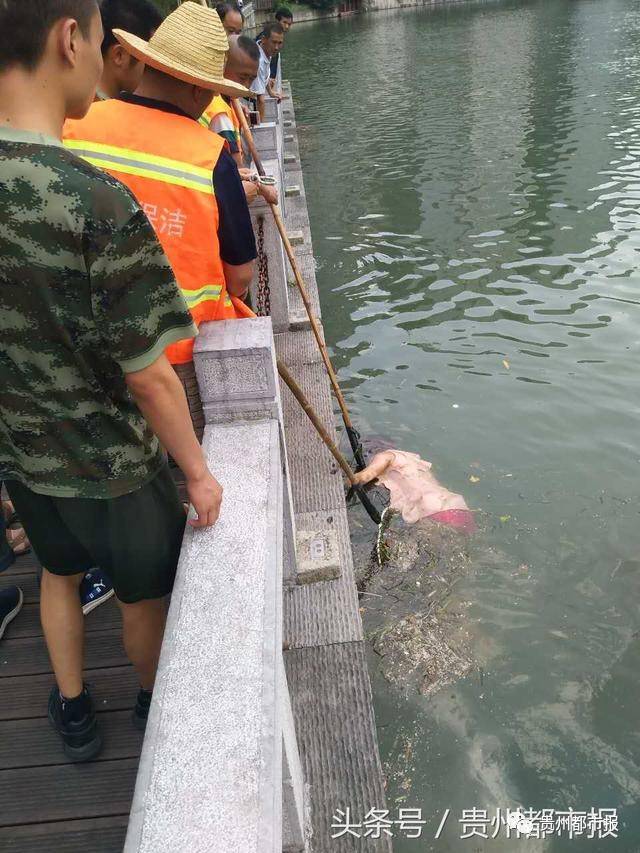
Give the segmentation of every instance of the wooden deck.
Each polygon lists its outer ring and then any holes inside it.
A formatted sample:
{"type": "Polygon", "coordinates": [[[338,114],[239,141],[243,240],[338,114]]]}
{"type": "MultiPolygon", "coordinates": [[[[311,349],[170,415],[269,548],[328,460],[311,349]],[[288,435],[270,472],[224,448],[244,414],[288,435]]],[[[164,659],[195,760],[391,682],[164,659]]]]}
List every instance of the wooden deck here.
{"type": "Polygon", "coordinates": [[[137,680],[122,648],[120,614],[113,599],[86,616],[86,680],[91,686],[105,740],[104,749],[98,760],[82,765],[70,764],[64,755],[59,738],[50,727],[46,716],[48,695],[54,682],[39,620],[38,565],[33,553],[19,558],[10,570],[0,575],[0,586],[17,585],[23,590],[25,601],[23,609],[9,627],[0,643],[0,852],[5,853],[87,853],[120,853],[123,845],[143,735],[133,727],[130,718],[137,691],[137,680]]]}
{"type": "MultiPolygon", "coordinates": [[[[122,646],[122,623],[118,607],[113,598],[85,617],[85,680],[92,692],[105,745],[97,761],[73,765],[64,755],[59,737],[47,720],[47,702],[54,679],[39,619],[39,563],[33,552],[19,558],[9,570],[0,574],[0,589],[16,584],[24,592],[24,606],[0,640],[0,853],[122,853],[144,734],[135,729],[130,719],[140,685],[122,646]]],[[[187,500],[181,471],[172,470],[183,500],[187,500]]]]}

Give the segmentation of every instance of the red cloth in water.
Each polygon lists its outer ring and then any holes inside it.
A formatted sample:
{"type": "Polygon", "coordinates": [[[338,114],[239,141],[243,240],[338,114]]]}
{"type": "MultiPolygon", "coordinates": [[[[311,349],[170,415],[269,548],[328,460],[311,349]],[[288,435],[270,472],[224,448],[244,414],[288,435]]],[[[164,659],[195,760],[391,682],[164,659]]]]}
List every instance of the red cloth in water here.
{"type": "Polygon", "coordinates": [[[466,534],[470,535],[476,532],[477,528],[473,513],[467,509],[450,509],[437,512],[427,517],[433,521],[451,526],[461,530],[466,534]]]}

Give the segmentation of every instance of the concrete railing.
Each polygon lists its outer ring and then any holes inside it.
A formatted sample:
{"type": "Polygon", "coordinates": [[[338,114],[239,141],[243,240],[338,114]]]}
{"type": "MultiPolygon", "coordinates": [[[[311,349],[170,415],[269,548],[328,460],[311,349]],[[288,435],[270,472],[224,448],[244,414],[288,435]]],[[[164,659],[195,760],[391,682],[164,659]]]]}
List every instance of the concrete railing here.
{"type": "MultiPolygon", "coordinates": [[[[256,230],[262,218],[263,255],[268,265],[270,317],[202,324],[193,357],[207,423],[203,445],[210,468],[225,489],[221,514],[216,526],[203,532],[186,529],[141,759],[124,853],[295,853],[306,850],[305,790],[282,654],[282,607],[284,586],[334,577],[339,570],[335,532],[296,529],[273,333],[288,331],[296,322],[291,303],[290,272],[275,225],[266,204],[251,206],[256,230]]],[[[256,129],[256,141],[268,172],[276,177],[281,199],[285,201],[283,107],[270,104],[275,120],[256,129]]],[[[251,292],[256,306],[257,279],[251,292]]]]}
{"type": "MultiPolygon", "coordinates": [[[[267,313],[272,319],[274,332],[279,333],[294,328],[308,328],[308,320],[299,300],[295,299],[292,287],[293,277],[275,222],[267,205],[261,198],[251,205],[251,212],[259,250],[259,261],[251,288],[252,303],[259,313],[267,313]]],[[[279,206],[284,221],[287,215],[287,198],[290,190],[285,181],[285,139],[290,119],[286,118],[288,111],[288,99],[279,104],[276,99],[266,97],[266,110],[267,120],[253,129],[255,143],[267,174],[275,178],[280,201],[279,206]]],[[[295,245],[300,238],[299,234],[289,233],[290,241],[295,245]]]]}
{"type": "Polygon", "coordinates": [[[211,469],[225,489],[221,515],[214,528],[202,531],[186,530],[141,760],[124,853],[276,853],[305,850],[304,789],[282,656],[282,596],[285,571],[295,583],[295,537],[284,449],[281,410],[270,319],[257,319],[204,324],[196,344],[195,361],[207,422],[203,447],[211,469]]]}
{"type": "Polygon", "coordinates": [[[244,16],[244,30],[251,32],[256,30],[256,8],[252,0],[249,3],[245,2],[242,7],[242,11],[244,16]]]}

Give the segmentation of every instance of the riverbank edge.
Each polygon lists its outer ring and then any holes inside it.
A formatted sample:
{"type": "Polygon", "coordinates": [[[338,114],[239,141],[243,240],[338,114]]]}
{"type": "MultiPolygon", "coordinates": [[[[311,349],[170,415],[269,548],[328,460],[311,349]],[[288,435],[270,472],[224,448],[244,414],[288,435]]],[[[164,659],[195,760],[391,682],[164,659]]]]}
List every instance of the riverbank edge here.
{"type": "MultiPolygon", "coordinates": [[[[367,651],[358,597],[343,478],[340,471],[287,388],[282,387],[282,405],[296,530],[335,536],[335,553],[340,569],[339,576],[286,587],[283,598],[283,655],[307,797],[310,843],[307,851],[343,853],[354,850],[351,836],[334,837],[335,810],[349,807],[353,814],[366,815],[372,807],[386,810],[386,784],[380,754],[367,651]]],[[[322,310],[316,275],[316,263],[292,87],[286,80],[280,82],[286,98],[276,110],[276,124],[282,136],[278,154],[283,178],[283,213],[286,230],[294,242],[294,249],[317,321],[322,325],[322,310]]],[[[329,380],[298,290],[286,283],[289,307],[288,328],[275,334],[276,351],[321,416],[334,443],[339,441],[329,380]]],[[[368,853],[393,853],[390,837],[362,842],[368,853]]],[[[275,245],[265,233],[265,252],[275,245]]]]}
{"type": "MultiPolygon", "coordinates": [[[[347,12],[342,12],[337,8],[327,11],[306,8],[301,9],[294,3],[292,7],[295,24],[308,23],[315,21],[326,20],[365,14],[381,11],[400,10],[400,9],[422,7],[429,8],[447,5],[459,5],[473,1],[471,0],[364,0],[363,8],[359,11],[347,12]]],[[[272,18],[273,12],[260,10],[255,12],[255,25],[252,29],[261,30],[263,25],[272,18]]]]}

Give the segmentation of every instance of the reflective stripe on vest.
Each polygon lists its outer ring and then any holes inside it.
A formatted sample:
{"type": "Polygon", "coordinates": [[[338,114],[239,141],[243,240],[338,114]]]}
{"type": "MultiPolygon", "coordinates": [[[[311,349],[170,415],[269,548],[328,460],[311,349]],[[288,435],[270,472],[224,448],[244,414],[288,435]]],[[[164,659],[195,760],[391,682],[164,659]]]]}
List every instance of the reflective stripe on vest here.
{"type": "MultiPolygon", "coordinates": [[[[93,104],[85,120],[68,122],[65,128],[65,145],[92,164],[105,170],[126,184],[136,197],[153,226],[167,256],[196,325],[206,321],[255,316],[245,305],[227,294],[218,238],[219,215],[213,184],[213,171],[224,145],[222,138],[205,130],[194,120],[157,109],[114,99],[107,102],[93,104]]],[[[193,340],[186,340],[170,345],[165,352],[172,363],[184,363],[192,360],[193,340]]]]}
{"type": "Polygon", "coordinates": [[[219,115],[226,114],[232,124],[237,143],[240,147],[241,141],[241,132],[239,120],[236,114],[232,104],[227,102],[221,95],[217,95],[213,99],[211,103],[199,120],[200,124],[210,130],[213,120],[219,115]]]}
{"type": "Polygon", "coordinates": [[[66,139],[64,144],[81,157],[99,168],[157,180],[205,193],[213,193],[212,173],[205,169],[180,161],[104,144],[92,143],[85,140],[66,139]]]}
{"type": "MultiPolygon", "coordinates": [[[[216,301],[220,299],[223,289],[221,285],[206,285],[198,290],[188,291],[183,291],[183,295],[190,310],[202,303],[209,300],[216,301]]],[[[225,290],[225,304],[230,305],[232,304],[228,295],[225,290]]]]}

